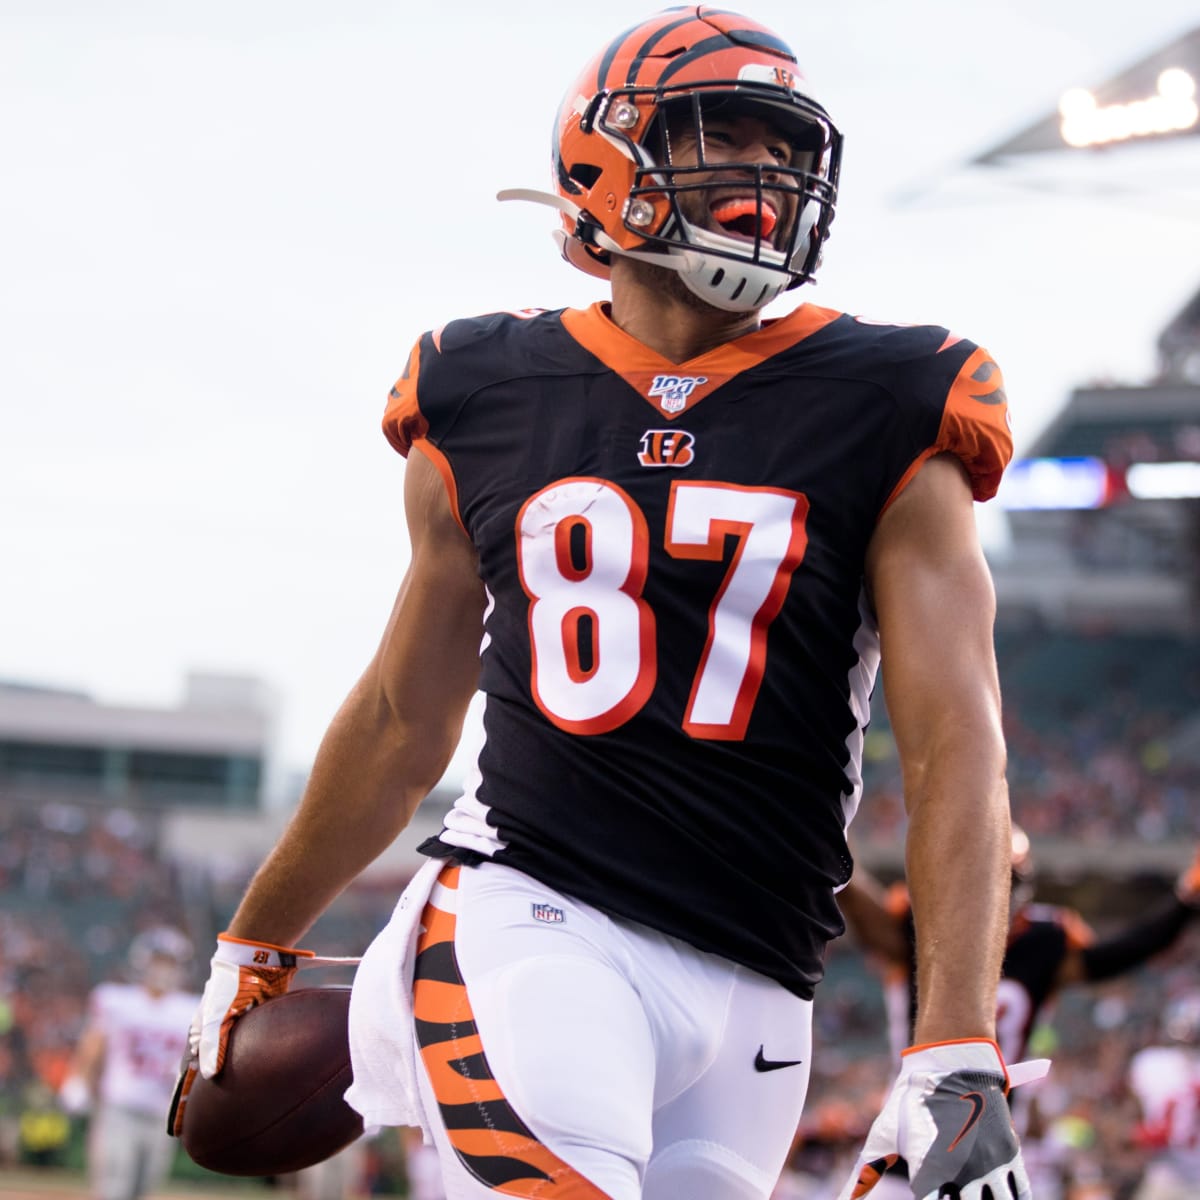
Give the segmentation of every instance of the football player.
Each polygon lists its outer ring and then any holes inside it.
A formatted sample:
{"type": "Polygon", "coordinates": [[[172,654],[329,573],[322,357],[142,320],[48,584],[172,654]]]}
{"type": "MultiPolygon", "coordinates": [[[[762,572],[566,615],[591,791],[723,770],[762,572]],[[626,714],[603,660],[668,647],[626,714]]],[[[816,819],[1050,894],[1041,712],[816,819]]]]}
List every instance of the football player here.
{"type": "Polygon", "coordinates": [[[1171,1001],[1164,1012],[1160,1037],[1132,1057],[1127,1080],[1138,1101],[1141,1117],[1136,1139],[1148,1155],[1149,1160],[1135,1200],[1193,1200],[1200,1180],[1200,992],[1188,992],[1171,1001]]]}
{"type": "Polygon", "coordinates": [[[128,955],[132,981],[98,984],[89,997],[86,1025],[59,1094],[60,1104],[73,1115],[89,1114],[87,1158],[91,1200],[135,1200],[157,1189],[167,1175],[175,1152],[175,1144],[162,1128],[162,1115],[170,1101],[180,1059],[186,1048],[186,1025],[201,998],[185,988],[193,954],[192,942],[180,931],[166,925],[145,930],[132,941],[128,955]]]}
{"type": "Polygon", "coordinates": [[[781,1170],[803,1104],[811,1061],[811,1007],[826,943],[844,929],[834,895],[853,871],[844,833],[859,804],[862,739],[880,657],[907,781],[910,881],[921,934],[921,1013],[897,1080],[843,1194],[863,1195],[896,1156],[908,1161],[916,1196],[1029,1193],[1006,1099],[1010,1076],[995,1040],[995,990],[1007,923],[1009,819],[992,634],[994,589],[977,537],[972,502],[993,496],[1012,449],[1001,372],[986,350],[944,328],[890,326],[805,302],[769,320],[763,306],[814,278],[835,212],[843,138],[778,34],[722,7],[670,8],[605,41],[563,98],[553,133],[553,192],[502,192],[559,210],[558,242],[568,262],[608,282],[611,298],[586,309],[505,313],[456,321],[420,336],[385,408],[385,435],[406,460],[405,495],[412,559],[376,654],[329,727],[297,814],[252,882],[214,956],[174,1114],[178,1121],[194,1072],[219,1073],[228,1028],[251,1003],[285,988],[306,953],[293,948],[330,900],[390,842],[445,771],[476,689],[486,698],[477,762],[417,876],[357,970],[349,1022],[355,1081],[346,1096],[370,1125],[420,1125],[438,1148],[448,1197],[533,1196],[596,1200],[765,1200],[781,1170]]]}
{"type": "MultiPolygon", "coordinates": [[[[1171,946],[1200,912],[1200,850],[1166,895],[1140,919],[1119,932],[1099,941],[1081,915],[1071,908],[1034,902],[1034,864],[1030,841],[1024,830],[1014,825],[1012,843],[1012,913],[998,994],[997,1037],[1002,1051],[1012,1062],[1024,1055],[1037,1017],[1060,990],[1071,985],[1103,982],[1134,968],[1171,946]]],[[[909,891],[902,883],[885,890],[861,867],[838,898],[849,928],[861,945],[886,966],[890,1041],[895,1051],[907,1044],[918,1011],[914,986],[916,938],[909,891]]]]}

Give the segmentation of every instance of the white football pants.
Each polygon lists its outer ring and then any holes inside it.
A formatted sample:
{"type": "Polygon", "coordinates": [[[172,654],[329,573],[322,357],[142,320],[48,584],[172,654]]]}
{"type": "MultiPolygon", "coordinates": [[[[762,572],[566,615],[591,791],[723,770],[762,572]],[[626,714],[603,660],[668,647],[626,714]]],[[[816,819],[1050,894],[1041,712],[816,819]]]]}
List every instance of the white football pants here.
{"type": "Polygon", "coordinates": [[[561,1200],[767,1200],[780,1173],[800,1119],[811,1062],[811,1004],[759,974],[635,923],[610,917],[500,864],[444,867],[424,913],[415,974],[413,1010],[422,1100],[437,1143],[449,1200],[477,1200],[506,1196],[561,1200]]]}

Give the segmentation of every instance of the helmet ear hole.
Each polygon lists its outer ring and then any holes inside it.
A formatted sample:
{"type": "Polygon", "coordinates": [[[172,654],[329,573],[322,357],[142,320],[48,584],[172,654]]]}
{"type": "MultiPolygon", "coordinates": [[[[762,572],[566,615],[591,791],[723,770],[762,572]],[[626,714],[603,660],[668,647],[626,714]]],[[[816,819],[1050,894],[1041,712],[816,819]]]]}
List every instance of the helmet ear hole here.
{"type": "Polygon", "coordinates": [[[569,177],[586,189],[590,190],[596,183],[604,171],[600,166],[588,163],[575,163],[570,166],[567,172],[569,177]]]}

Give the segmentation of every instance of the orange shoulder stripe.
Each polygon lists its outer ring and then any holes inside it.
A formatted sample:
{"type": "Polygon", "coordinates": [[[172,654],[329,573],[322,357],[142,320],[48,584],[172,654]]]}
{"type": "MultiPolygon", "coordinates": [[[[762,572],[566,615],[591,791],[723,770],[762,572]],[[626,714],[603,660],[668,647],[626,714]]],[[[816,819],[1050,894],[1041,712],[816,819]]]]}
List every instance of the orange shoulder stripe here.
{"type": "MultiPolygon", "coordinates": [[[[466,532],[459,508],[456,482],[452,468],[445,454],[428,439],[429,423],[420,407],[419,382],[421,359],[421,340],[417,341],[410,353],[404,371],[390,391],[382,424],[383,432],[392,446],[406,458],[413,449],[418,450],[432,463],[442,477],[455,521],[466,532]]],[[[435,348],[438,348],[439,329],[433,336],[435,348]]]]}

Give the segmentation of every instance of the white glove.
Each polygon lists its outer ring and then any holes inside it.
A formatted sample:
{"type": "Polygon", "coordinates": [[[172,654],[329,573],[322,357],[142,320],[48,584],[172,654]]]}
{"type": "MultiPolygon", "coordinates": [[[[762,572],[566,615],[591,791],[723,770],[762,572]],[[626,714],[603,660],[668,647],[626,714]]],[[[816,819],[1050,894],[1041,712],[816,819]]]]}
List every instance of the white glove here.
{"type": "Polygon", "coordinates": [[[85,1114],[90,1110],[92,1099],[90,1088],[82,1077],[72,1074],[64,1080],[58,1091],[58,1100],[63,1111],[72,1116],[80,1116],[85,1114]]]}
{"type": "MultiPolygon", "coordinates": [[[[1007,1102],[1010,1078],[997,1045],[982,1038],[914,1046],[903,1052],[900,1072],[837,1200],[857,1200],[868,1195],[885,1172],[892,1168],[907,1173],[913,1195],[921,1200],[935,1200],[944,1195],[961,1200],[979,1200],[986,1195],[1009,1200],[1030,1200],[1031,1191],[1007,1102]]],[[[1018,1064],[1011,1073],[1020,1083],[1044,1075],[1050,1063],[1018,1064]]]]}
{"type": "Polygon", "coordinates": [[[201,1003],[189,1028],[188,1047],[190,1056],[199,1059],[199,1069],[206,1079],[219,1073],[224,1063],[229,1033],[235,1020],[257,1005],[288,990],[300,960],[315,958],[314,952],[247,941],[222,933],[217,938],[217,949],[210,962],[211,973],[205,985],[201,1003]]]}
{"type": "Polygon", "coordinates": [[[168,1132],[180,1137],[187,1098],[198,1070],[208,1079],[219,1073],[224,1063],[230,1031],[235,1020],[256,1005],[287,991],[301,959],[315,959],[313,952],[248,941],[223,933],[218,935],[216,951],[210,961],[210,975],[188,1032],[188,1046],[180,1070],[167,1120],[168,1132]]]}
{"type": "Polygon", "coordinates": [[[188,1044],[167,1118],[167,1131],[180,1137],[187,1098],[198,1071],[206,1078],[216,1076],[224,1065],[230,1031],[235,1021],[255,1006],[288,991],[296,970],[303,966],[356,965],[360,960],[354,957],[319,957],[311,951],[251,941],[220,933],[217,939],[217,948],[210,962],[210,975],[188,1032],[188,1044]]]}

